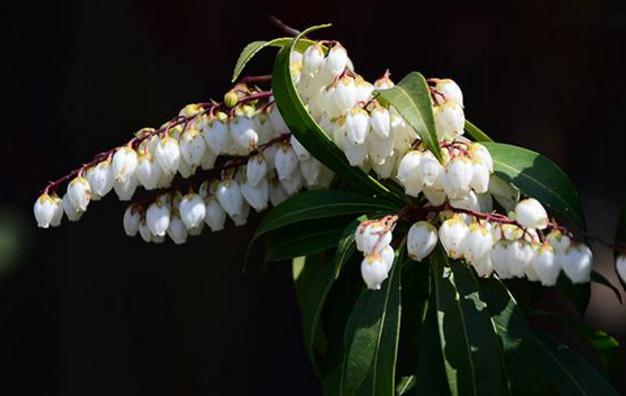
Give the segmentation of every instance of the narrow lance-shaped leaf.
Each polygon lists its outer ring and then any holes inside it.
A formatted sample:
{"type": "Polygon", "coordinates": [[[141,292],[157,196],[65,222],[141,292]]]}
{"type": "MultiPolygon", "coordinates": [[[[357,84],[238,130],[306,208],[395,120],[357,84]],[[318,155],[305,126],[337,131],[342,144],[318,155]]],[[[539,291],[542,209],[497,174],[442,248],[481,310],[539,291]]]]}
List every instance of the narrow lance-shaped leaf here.
{"type": "Polygon", "coordinates": [[[561,395],[576,396],[608,396],[617,395],[617,393],[609,383],[593,368],[584,360],[564,345],[560,344],[548,336],[541,334],[537,334],[533,343],[539,361],[551,384],[561,395]]]}
{"type": "Polygon", "coordinates": [[[312,155],[337,174],[346,178],[357,180],[373,192],[397,201],[402,201],[403,197],[396,195],[394,199],[389,189],[359,168],[350,166],[346,159],[344,154],[335,144],[311,116],[301,99],[292,80],[290,68],[290,54],[304,34],[326,27],[331,25],[321,25],[305,30],[293,40],[291,47],[283,47],[277,55],[273,70],[272,87],[276,103],[284,120],[292,133],[296,136],[298,140],[312,155]]]}
{"type": "Polygon", "coordinates": [[[494,162],[495,174],[506,181],[512,183],[528,196],[536,198],[562,218],[567,218],[572,220],[576,226],[582,230],[586,230],[584,215],[577,192],[573,184],[566,174],[552,161],[540,154],[527,149],[505,144],[486,142],[482,144],[489,150],[494,162]]]}
{"type": "Polygon", "coordinates": [[[405,248],[404,243],[398,250],[388,278],[384,283],[381,290],[364,290],[358,300],[348,320],[344,338],[346,345],[344,356],[344,362],[345,372],[341,395],[395,395],[395,377],[397,350],[399,337],[401,305],[400,301],[402,264],[405,260],[405,248]]]}
{"type": "Polygon", "coordinates": [[[502,362],[497,358],[499,351],[498,340],[495,335],[486,303],[482,300],[477,285],[469,267],[459,261],[450,265],[441,246],[430,255],[430,260],[435,286],[436,305],[440,339],[445,368],[451,395],[500,395],[504,389],[502,381],[502,362]]]}
{"type": "Polygon", "coordinates": [[[406,76],[396,85],[392,88],[383,90],[376,91],[376,96],[381,98],[393,106],[398,112],[414,130],[428,149],[432,152],[439,161],[442,161],[442,156],[436,132],[433,111],[433,104],[428,84],[422,74],[418,72],[412,72],[406,76]]]}

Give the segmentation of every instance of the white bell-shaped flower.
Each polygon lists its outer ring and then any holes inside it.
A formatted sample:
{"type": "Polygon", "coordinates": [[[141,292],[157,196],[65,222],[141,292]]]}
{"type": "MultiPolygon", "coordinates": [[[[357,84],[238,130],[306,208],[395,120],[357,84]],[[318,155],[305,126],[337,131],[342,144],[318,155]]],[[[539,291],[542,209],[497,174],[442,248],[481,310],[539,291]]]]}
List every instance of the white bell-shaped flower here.
{"type": "Polygon", "coordinates": [[[311,158],[311,154],[308,151],[298,140],[295,136],[296,135],[291,135],[290,138],[290,144],[296,155],[298,159],[302,161],[311,158]]]}
{"type": "Polygon", "coordinates": [[[492,250],[490,254],[492,264],[495,271],[500,279],[509,279],[513,277],[509,260],[510,254],[508,250],[510,242],[504,240],[500,240],[495,243],[492,250]]]}
{"type": "Polygon", "coordinates": [[[304,184],[304,179],[301,173],[297,167],[296,169],[289,178],[283,179],[284,180],[279,180],[282,187],[285,192],[288,196],[292,196],[298,192],[303,188],[304,184]]]}
{"type": "Polygon", "coordinates": [[[508,256],[509,271],[513,277],[523,277],[526,273],[527,268],[535,257],[536,253],[531,244],[522,240],[518,240],[510,243],[507,250],[508,256]]]}
{"type": "Polygon", "coordinates": [[[168,229],[167,230],[167,234],[173,242],[177,245],[183,244],[186,242],[188,235],[187,227],[183,222],[178,215],[174,214],[171,217],[168,229]]]}
{"type": "Polygon", "coordinates": [[[350,165],[357,167],[364,167],[367,159],[368,150],[366,144],[359,144],[354,142],[349,139],[345,139],[343,143],[343,150],[350,165]]]}
{"type": "Polygon", "coordinates": [[[553,286],[556,284],[560,271],[559,261],[556,256],[554,248],[546,244],[539,248],[531,263],[533,270],[541,284],[545,286],[553,286]]]}
{"type": "Polygon", "coordinates": [[[268,207],[269,195],[269,184],[267,178],[263,178],[258,184],[254,185],[247,181],[241,185],[241,192],[245,200],[258,212],[260,212],[268,207]]]}
{"type": "Polygon", "coordinates": [[[552,230],[546,237],[547,243],[554,248],[556,254],[563,254],[570,247],[572,243],[570,238],[557,230],[552,230]]]}
{"type": "Polygon", "coordinates": [[[566,250],[564,254],[559,255],[559,260],[563,270],[565,273],[573,283],[582,283],[589,282],[593,263],[593,255],[591,250],[586,245],[580,244],[579,245],[571,246],[566,250]]]}
{"type": "Polygon", "coordinates": [[[476,162],[485,166],[489,172],[489,173],[493,173],[493,160],[488,150],[482,145],[478,143],[470,143],[468,150],[473,162],[476,162]]]}
{"type": "Polygon", "coordinates": [[[431,205],[436,206],[442,205],[446,199],[446,193],[441,189],[436,188],[432,187],[425,187],[422,192],[427,199],[431,205]]]}
{"type": "MultiPolygon", "coordinates": [[[[67,192],[62,199],[62,213],[65,213],[68,219],[73,222],[79,221],[84,211],[79,210],[70,202],[67,192]]],[[[55,225],[52,223],[50,224],[53,226],[55,225]]]]}
{"type": "Polygon", "coordinates": [[[236,180],[228,179],[219,183],[215,192],[215,197],[226,212],[231,218],[241,217],[244,210],[245,203],[241,191],[239,184],[236,180]]]}
{"type": "Polygon", "coordinates": [[[212,150],[217,155],[225,153],[226,149],[229,144],[230,135],[227,124],[222,120],[215,118],[202,125],[202,133],[206,146],[212,150]]]}
{"type": "Polygon", "coordinates": [[[393,265],[395,258],[395,253],[394,249],[390,246],[386,246],[385,248],[381,250],[380,255],[387,268],[388,273],[391,269],[393,265]]]}
{"type": "Polygon", "coordinates": [[[164,136],[159,141],[155,150],[155,157],[157,162],[162,169],[164,173],[171,174],[175,174],[178,170],[181,158],[180,150],[178,142],[174,139],[168,136],[164,136]]]}
{"type": "Polygon", "coordinates": [[[382,222],[376,221],[367,221],[362,223],[361,223],[355,232],[355,240],[357,249],[366,255],[370,255],[374,253],[378,253],[387,246],[389,246],[392,240],[392,233],[382,222]]]}
{"type": "Polygon", "coordinates": [[[346,135],[348,140],[349,140],[354,144],[364,144],[368,134],[370,125],[369,122],[369,115],[365,110],[358,106],[352,108],[346,115],[346,135]]]}
{"type": "Polygon", "coordinates": [[[440,175],[439,181],[447,196],[451,199],[462,199],[466,197],[470,190],[470,186],[473,176],[473,168],[471,163],[465,156],[460,156],[451,160],[440,175]]]}
{"type": "Polygon", "coordinates": [[[147,151],[139,155],[138,163],[135,171],[135,175],[139,183],[147,190],[155,189],[162,175],[162,169],[156,162],[154,157],[147,151]]]}
{"type": "Polygon", "coordinates": [[[302,63],[303,73],[306,73],[308,75],[315,75],[324,62],[324,54],[321,43],[317,43],[310,46],[304,51],[302,63]]]}
{"type": "Polygon", "coordinates": [[[463,110],[461,106],[453,102],[449,101],[434,107],[435,129],[439,140],[453,140],[464,133],[464,129],[465,119],[463,110]]]}
{"type": "Polygon", "coordinates": [[[152,233],[148,227],[145,220],[141,220],[139,225],[139,229],[138,230],[141,237],[146,243],[151,243],[153,238],[153,234],[152,233]]]}
{"type": "Polygon", "coordinates": [[[270,121],[274,130],[277,135],[282,135],[286,134],[290,132],[288,127],[283,118],[276,104],[275,103],[270,112],[270,121]]]}
{"type": "Polygon", "coordinates": [[[463,96],[462,92],[460,88],[453,80],[449,79],[441,79],[436,82],[435,89],[439,92],[445,97],[446,101],[450,101],[457,104],[463,108],[463,96]]]}
{"type": "Polygon", "coordinates": [[[330,113],[332,117],[338,116],[352,109],[357,104],[357,90],[354,78],[348,76],[344,76],[333,85],[333,89],[328,92],[332,99],[331,107],[334,103],[334,113],[330,113]]]}
{"type": "Polygon", "coordinates": [[[34,205],[34,215],[39,228],[48,228],[52,223],[54,218],[57,211],[58,202],[51,196],[46,193],[44,193],[39,196],[34,205]]]}
{"type": "Polygon", "coordinates": [[[236,226],[242,226],[246,224],[250,211],[250,205],[244,200],[241,212],[238,213],[233,216],[231,216],[231,218],[236,226]]]}
{"type": "Polygon", "coordinates": [[[198,166],[193,166],[186,161],[181,157],[180,162],[179,160],[178,172],[182,177],[186,179],[190,177],[195,174],[197,167],[198,166]]]}
{"type": "Polygon", "coordinates": [[[204,221],[195,227],[187,229],[188,235],[189,236],[197,236],[201,235],[204,229],[205,225],[204,221]]]}
{"type": "Polygon", "coordinates": [[[230,123],[231,138],[240,148],[247,151],[256,149],[259,139],[258,134],[255,129],[255,124],[252,119],[244,116],[237,116],[230,123]]]}
{"type": "Polygon", "coordinates": [[[394,150],[399,153],[403,153],[409,150],[418,137],[414,130],[407,124],[401,116],[393,114],[391,120],[392,133],[394,137],[394,150]]]}
{"type": "Polygon", "coordinates": [[[373,85],[364,79],[360,76],[356,77],[355,81],[357,96],[357,102],[361,102],[366,103],[372,99],[373,89],[373,85]]]}
{"type": "Polygon", "coordinates": [[[206,207],[202,198],[198,194],[190,193],[184,196],[180,202],[179,209],[180,218],[187,227],[189,229],[196,227],[205,220],[206,207]]]}
{"type": "Polygon", "coordinates": [[[136,189],[137,185],[137,179],[134,174],[130,176],[116,181],[115,181],[113,187],[120,201],[127,201],[131,199],[136,189]]]}
{"type": "Polygon", "coordinates": [[[226,218],[226,213],[223,208],[216,199],[212,196],[206,198],[206,205],[205,222],[213,232],[215,232],[223,230],[226,218]]]}
{"type": "Polygon", "coordinates": [[[370,113],[370,123],[373,132],[381,138],[388,138],[391,134],[391,117],[389,111],[385,107],[378,105],[370,113]]]}
{"type": "Polygon", "coordinates": [[[372,161],[372,167],[378,176],[382,179],[388,179],[392,177],[396,168],[397,156],[394,152],[390,157],[386,158],[384,162],[380,164],[375,161],[372,161]]]}
{"type": "Polygon", "coordinates": [[[380,290],[381,286],[385,279],[387,279],[389,270],[387,264],[380,253],[376,253],[365,256],[361,264],[361,275],[369,290],[380,290]]]}
{"type": "Polygon", "coordinates": [[[375,133],[370,133],[367,137],[366,143],[368,156],[372,164],[384,164],[387,159],[394,154],[394,138],[391,134],[386,137],[382,137],[375,133]]]}
{"type": "Polygon", "coordinates": [[[436,246],[438,241],[437,230],[431,223],[425,221],[421,221],[412,225],[408,231],[407,240],[407,246],[408,256],[413,260],[420,262],[431,253],[436,246]]]}
{"type": "Polygon", "coordinates": [[[549,220],[546,210],[540,202],[533,198],[529,198],[519,202],[515,208],[515,219],[524,227],[535,229],[544,229],[547,227],[549,220]]]}
{"type": "Polygon", "coordinates": [[[620,254],[617,258],[615,263],[616,271],[620,278],[623,283],[626,283],[626,255],[620,254]]]}
{"type": "Polygon", "coordinates": [[[206,148],[206,144],[199,130],[193,128],[189,128],[184,131],[180,138],[180,150],[182,158],[191,166],[199,166],[202,161],[203,160],[206,148]]]}
{"type": "Polygon", "coordinates": [[[169,201],[166,196],[159,196],[156,201],[149,205],[146,214],[146,224],[151,233],[156,236],[160,237],[165,235],[170,223],[170,206],[169,201]]]}
{"type": "Polygon", "coordinates": [[[254,186],[259,184],[262,180],[266,180],[268,171],[268,164],[265,158],[262,154],[258,154],[253,156],[248,160],[246,168],[246,178],[249,183],[254,186]]]}
{"type": "Polygon", "coordinates": [[[299,167],[300,171],[305,181],[308,188],[314,187],[318,185],[320,181],[320,175],[323,166],[322,163],[312,156],[311,158],[299,162],[299,167]]]}
{"type": "Polygon", "coordinates": [[[279,148],[280,144],[271,144],[273,145],[265,146],[261,154],[267,162],[267,166],[268,172],[274,169],[275,169],[275,155],[279,148]]]}
{"type": "Polygon", "coordinates": [[[492,261],[490,252],[485,255],[480,259],[473,263],[471,263],[479,277],[485,278],[491,276],[494,270],[494,267],[492,261]]]}
{"type": "Polygon", "coordinates": [[[276,180],[274,179],[269,181],[269,195],[270,201],[273,206],[277,206],[286,200],[289,196],[283,188],[282,185],[276,180]]]}
{"type": "Polygon", "coordinates": [[[477,263],[486,255],[490,254],[494,243],[492,234],[488,228],[477,222],[475,222],[468,227],[468,232],[461,245],[462,256],[470,263],[477,263]]]}
{"type": "Polygon", "coordinates": [[[129,205],[126,210],[123,217],[123,227],[125,232],[128,236],[132,237],[136,236],[139,230],[139,226],[141,218],[140,212],[133,205],[129,205]]]}
{"type": "Polygon", "coordinates": [[[423,153],[417,150],[413,150],[406,153],[401,160],[398,166],[397,179],[405,188],[406,193],[412,196],[417,196],[421,191],[423,187],[423,183],[421,177],[420,166],[423,153]]]}
{"type": "Polygon", "coordinates": [[[321,65],[324,76],[328,81],[340,75],[346,68],[348,66],[349,60],[346,50],[341,44],[337,44],[330,49],[328,55],[325,59],[322,67],[321,65]]]}
{"type": "Polygon", "coordinates": [[[430,187],[435,186],[439,179],[440,175],[443,170],[443,166],[441,164],[430,151],[425,151],[422,156],[421,161],[419,168],[420,176],[423,183],[424,187],[430,187]]]}
{"type": "Polygon", "coordinates": [[[91,199],[91,187],[89,183],[85,177],[81,176],[77,176],[68,184],[67,193],[68,198],[70,202],[77,210],[85,212],[91,199]]]}
{"type": "Polygon", "coordinates": [[[467,196],[463,199],[457,200],[450,200],[450,204],[453,208],[469,210],[476,211],[480,211],[481,209],[479,200],[476,194],[472,191],[470,191],[467,196]]]}
{"type": "Polygon", "coordinates": [[[472,161],[473,174],[472,179],[470,183],[470,187],[477,193],[481,194],[487,192],[489,187],[490,173],[486,166],[481,163],[472,161]]]}
{"type": "Polygon", "coordinates": [[[294,151],[290,145],[284,144],[279,147],[274,156],[274,163],[275,167],[279,180],[286,180],[290,178],[295,172],[298,166],[298,159],[294,151]]]}
{"type": "Polygon", "coordinates": [[[461,217],[455,215],[442,223],[439,229],[439,238],[444,248],[449,256],[456,259],[461,257],[463,252],[462,248],[462,244],[469,231],[468,227],[461,217]]]}
{"type": "Polygon", "coordinates": [[[85,174],[85,176],[91,187],[92,195],[92,200],[98,200],[110,192],[113,186],[114,179],[111,167],[111,160],[107,159],[98,163],[96,166],[89,168],[85,174]]]}
{"type": "Polygon", "coordinates": [[[213,152],[213,150],[206,146],[205,150],[204,155],[200,163],[200,165],[201,169],[205,170],[209,170],[214,168],[216,160],[217,160],[218,156],[217,154],[213,152]]]}
{"type": "Polygon", "coordinates": [[[138,160],[137,153],[132,148],[125,146],[117,149],[112,158],[112,163],[111,165],[114,181],[122,181],[131,178],[134,174],[138,160]]]}

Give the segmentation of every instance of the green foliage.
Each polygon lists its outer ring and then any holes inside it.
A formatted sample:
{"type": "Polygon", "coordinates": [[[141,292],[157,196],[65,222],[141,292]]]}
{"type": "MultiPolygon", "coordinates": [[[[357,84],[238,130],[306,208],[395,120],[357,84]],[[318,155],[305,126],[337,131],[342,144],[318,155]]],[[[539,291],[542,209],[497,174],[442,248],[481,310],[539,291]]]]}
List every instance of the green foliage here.
{"type": "Polygon", "coordinates": [[[435,125],[432,106],[432,101],[428,85],[424,77],[419,72],[412,72],[405,77],[396,85],[392,88],[383,90],[376,91],[375,95],[394,107],[398,112],[415,131],[428,149],[432,152],[439,161],[442,161],[442,155],[435,129],[435,125]]]}

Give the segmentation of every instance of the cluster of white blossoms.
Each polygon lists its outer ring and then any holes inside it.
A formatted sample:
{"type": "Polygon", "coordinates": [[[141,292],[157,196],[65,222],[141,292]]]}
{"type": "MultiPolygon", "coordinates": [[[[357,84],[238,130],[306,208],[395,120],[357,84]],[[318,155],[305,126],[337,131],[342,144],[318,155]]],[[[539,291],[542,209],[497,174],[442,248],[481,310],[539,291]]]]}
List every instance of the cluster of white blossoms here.
{"type": "Polygon", "coordinates": [[[368,288],[374,290],[379,290],[392,267],[395,257],[395,250],[390,246],[393,228],[398,216],[387,216],[379,220],[368,220],[361,223],[357,228],[355,235],[355,241],[357,250],[363,253],[364,258],[361,264],[361,275],[368,288]]]}
{"type": "Polygon", "coordinates": [[[236,97],[228,114],[219,109],[225,107],[214,103],[189,105],[182,109],[178,117],[157,130],[146,128],[139,131],[126,145],[100,154],[91,162],[48,186],[35,203],[34,212],[38,225],[43,228],[60,225],[64,213],[71,222],[79,220],[91,201],[99,200],[113,190],[121,201],[130,201],[139,187],[147,191],[156,190],[152,198],[131,204],[126,211],[123,222],[126,233],[131,236],[138,234],[147,242],[162,242],[167,234],[177,244],[183,243],[189,235],[198,235],[206,223],[212,231],[222,230],[227,216],[237,225],[245,224],[251,207],[257,211],[263,211],[269,204],[276,205],[305,188],[323,188],[328,186],[334,175],[307,151],[290,133],[271,97],[271,92],[247,92],[241,84],[230,92],[242,97],[236,97]],[[177,176],[191,185],[191,177],[200,178],[198,192],[181,193],[174,188],[177,176]],[[66,179],[71,178],[62,199],[53,191],[66,179]]]}

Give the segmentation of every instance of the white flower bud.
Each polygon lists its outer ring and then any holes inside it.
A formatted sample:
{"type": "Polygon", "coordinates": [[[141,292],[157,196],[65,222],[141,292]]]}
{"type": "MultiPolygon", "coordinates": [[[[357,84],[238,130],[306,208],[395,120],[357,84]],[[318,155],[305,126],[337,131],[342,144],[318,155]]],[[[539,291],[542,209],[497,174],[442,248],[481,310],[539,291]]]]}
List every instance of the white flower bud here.
{"type": "Polygon", "coordinates": [[[312,156],[310,159],[304,160],[299,163],[299,168],[306,183],[307,187],[311,188],[317,186],[320,180],[320,174],[323,166],[322,163],[312,156]]]}
{"type": "Polygon", "coordinates": [[[471,263],[479,277],[485,278],[491,276],[494,270],[494,267],[491,259],[491,255],[488,253],[481,258],[477,262],[471,263]]]}
{"type": "Polygon", "coordinates": [[[236,214],[236,215],[231,217],[231,218],[236,226],[241,226],[246,225],[250,210],[250,205],[246,202],[244,200],[241,212],[236,214]]]}
{"type": "Polygon", "coordinates": [[[430,187],[434,186],[438,181],[440,175],[443,170],[443,166],[441,164],[430,151],[427,151],[423,154],[419,168],[419,173],[420,171],[422,181],[425,187],[430,187]]]}
{"type": "Polygon", "coordinates": [[[308,159],[311,158],[311,154],[308,151],[298,140],[295,136],[296,135],[291,135],[290,138],[290,144],[299,160],[303,161],[308,159]]]}
{"type": "Polygon", "coordinates": [[[449,162],[444,170],[440,175],[440,183],[447,196],[451,199],[462,199],[466,197],[470,190],[470,186],[473,176],[473,168],[470,161],[464,157],[460,156],[453,159],[449,162]]]}
{"type": "Polygon", "coordinates": [[[519,202],[515,208],[515,219],[524,227],[535,229],[545,229],[548,224],[548,216],[544,208],[540,202],[533,198],[529,198],[519,202]]]}
{"type": "Polygon", "coordinates": [[[297,168],[289,178],[283,180],[279,180],[282,187],[288,196],[292,196],[301,190],[304,185],[304,179],[300,171],[297,168]]]}
{"type": "Polygon", "coordinates": [[[134,174],[138,162],[137,153],[132,148],[125,146],[118,149],[113,156],[111,165],[114,181],[122,181],[131,178],[134,174]]]}
{"type": "Polygon", "coordinates": [[[69,183],[67,190],[67,194],[69,201],[77,210],[85,212],[86,210],[91,198],[91,188],[87,179],[81,176],[78,176],[69,183]]]}
{"type": "Polygon", "coordinates": [[[194,128],[189,128],[184,131],[180,138],[180,152],[183,160],[187,162],[192,167],[199,166],[203,159],[205,154],[206,146],[205,142],[200,132],[194,128]]]}
{"type": "Polygon", "coordinates": [[[434,107],[435,127],[438,139],[443,140],[453,140],[464,133],[464,129],[465,119],[463,110],[461,106],[453,102],[446,102],[434,107]]]}
{"type": "Polygon", "coordinates": [[[446,101],[450,101],[457,104],[463,108],[463,96],[462,92],[460,88],[453,80],[449,79],[439,79],[436,84],[435,89],[439,92],[445,97],[446,101]]]}
{"type": "Polygon", "coordinates": [[[241,192],[244,198],[257,212],[261,212],[262,210],[266,209],[268,205],[269,195],[269,187],[268,183],[267,178],[263,178],[257,185],[253,185],[248,181],[247,181],[241,185],[241,192]]]}
{"type": "Polygon", "coordinates": [[[166,196],[162,196],[149,206],[146,212],[146,224],[151,233],[156,236],[160,237],[165,235],[170,223],[170,205],[166,196]]]}
{"type": "Polygon", "coordinates": [[[272,145],[264,147],[263,151],[261,153],[267,163],[267,168],[268,172],[269,172],[274,169],[275,169],[275,155],[277,151],[280,144],[272,144],[272,145]]]}
{"type": "Polygon", "coordinates": [[[370,112],[370,122],[373,132],[377,134],[380,138],[388,138],[391,134],[391,117],[389,111],[385,107],[381,106],[377,106],[370,112]]]}
{"type": "Polygon", "coordinates": [[[368,288],[372,290],[380,290],[381,285],[388,276],[389,269],[387,264],[380,253],[373,253],[375,254],[368,255],[364,258],[361,264],[361,275],[368,288]]]}
{"type": "Polygon", "coordinates": [[[345,139],[343,143],[343,150],[350,165],[357,167],[361,167],[365,166],[368,151],[366,144],[359,144],[354,142],[349,139],[345,139]]]}
{"type": "Polygon", "coordinates": [[[509,279],[513,277],[509,261],[510,254],[508,249],[511,243],[503,240],[500,240],[495,243],[492,250],[490,255],[492,264],[496,272],[501,279],[509,279]]]}
{"type": "Polygon", "coordinates": [[[228,215],[233,219],[241,216],[244,209],[245,204],[238,181],[230,179],[220,182],[216,189],[215,196],[228,215]]]}
{"type": "Polygon", "coordinates": [[[464,199],[456,200],[450,200],[450,204],[453,208],[469,210],[477,211],[481,210],[479,201],[477,195],[471,190],[468,195],[464,199]]]}
{"type": "MultiPolygon", "coordinates": [[[[73,222],[80,220],[84,211],[79,210],[70,202],[67,192],[62,199],[62,205],[61,218],[63,213],[65,213],[68,219],[73,222]]],[[[55,224],[51,223],[52,226],[55,226],[55,224]]]]}
{"type": "Polygon", "coordinates": [[[182,157],[179,162],[178,171],[181,176],[186,179],[192,176],[196,172],[197,166],[193,166],[188,163],[182,157]]]}
{"type": "Polygon", "coordinates": [[[414,130],[409,126],[401,116],[392,113],[391,119],[391,123],[392,133],[394,136],[394,149],[399,153],[403,153],[410,149],[412,145],[418,137],[414,130]]]}
{"type": "Polygon", "coordinates": [[[279,136],[290,132],[288,127],[279,111],[278,106],[275,104],[272,108],[270,115],[270,121],[275,132],[279,136]]]}
{"type": "Polygon", "coordinates": [[[202,125],[202,135],[205,141],[206,146],[212,150],[217,155],[225,153],[226,149],[229,144],[230,135],[227,124],[218,119],[214,119],[202,125]]]}
{"type": "Polygon", "coordinates": [[[206,198],[206,205],[205,222],[213,232],[215,232],[223,230],[226,218],[226,213],[223,208],[215,198],[216,197],[211,196],[206,198]]]}
{"type": "Polygon", "coordinates": [[[203,199],[197,194],[193,193],[189,193],[183,197],[179,205],[179,210],[180,218],[187,227],[189,229],[194,228],[204,221],[206,209],[203,199]]]}
{"type": "Polygon", "coordinates": [[[136,236],[139,230],[139,226],[141,218],[139,211],[131,204],[126,210],[123,217],[123,225],[125,233],[129,236],[132,237],[136,236]]]}
{"type": "Polygon", "coordinates": [[[468,232],[460,247],[464,258],[470,263],[478,263],[484,256],[489,254],[494,244],[493,237],[489,229],[479,223],[475,222],[468,227],[468,232]]]}
{"type": "Polygon", "coordinates": [[[569,247],[563,255],[559,255],[559,260],[563,270],[573,283],[582,283],[589,282],[592,268],[593,255],[591,250],[586,245],[580,244],[578,245],[569,247]]]}
{"type": "Polygon", "coordinates": [[[486,166],[481,163],[476,162],[472,162],[473,174],[472,179],[470,183],[470,187],[477,193],[481,194],[487,192],[489,187],[490,173],[486,166]]]}
{"type": "Polygon", "coordinates": [[[173,215],[171,218],[168,229],[167,230],[167,234],[173,242],[177,245],[183,244],[186,242],[188,235],[187,227],[183,222],[177,215],[173,215]]]}
{"type": "Polygon", "coordinates": [[[390,80],[389,75],[387,72],[385,75],[375,81],[374,86],[377,90],[383,90],[393,88],[395,85],[391,79],[390,80]]]}
{"type": "Polygon", "coordinates": [[[388,158],[393,155],[394,151],[394,136],[390,134],[388,137],[381,137],[375,133],[370,133],[367,138],[366,142],[368,155],[372,163],[380,165],[385,163],[388,158]]]}
{"type": "Polygon", "coordinates": [[[331,80],[341,74],[346,68],[348,66],[349,60],[346,49],[342,46],[340,44],[336,44],[333,48],[331,48],[322,66],[322,68],[324,75],[327,80],[331,80]]]}
{"type": "Polygon", "coordinates": [[[431,205],[436,206],[442,205],[446,199],[446,195],[444,191],[440,189],[438,189],[431,187],[425,187],[423,190],[424,195],[427,199],[431,205]]]}
{"type": "Polygon", "coordinates": [[[533,270],[541,284],[545,286],[553,286],[556,284],[560,270],[559,262],[556,257],[555,251],[550,245],[543,245],[538,251],[531,263],[533,270]]]}
{"type": "Polygon", "coordinates": [[[135,175],[139,183],[147,190],[155,189],[161,177],[163,172],[161,168],[155,161],[152,155],[148,152],[143,152],[139,157],[137,166],[135,171],[135,175]]]}
{"type": "Polygon", "coordinates": [[[200,163],[200,167],[204,170],[208,170],[213,169],[218,156],[208,147],[206,147],[204,155],[200,163]]]}
{"type": "Polygon", "coordinates": [[[408,231],[407,240],[407,246],[408,256],[413,260],[420,262],[431,253],[436,246],[438,241],[437,230],[433,225],[425,221],[421,221],[412,225],[408,231]]]}
{"type": "Polygon", "coordinates": [[[348,76],[344,76],[336,82],[332,90],[328,91],[332,101],[329,105],[334,105],[334,114],[330,114],[334,117],[342,114],[353,108],[357,102],[357,90],[354,78],[348,76]]]}
{"type": "Polygon", "coordinates": [[[382,179],[387,179],[391,178],[394,172],[396,167],[397,157],[394,152],[391,156],[385,159],[384,163],[380,164],[376,163],[376,161],[372,161],[372,166],[377,175],[382,179]]]}
{"type": "Polygon", "coordinates": [[[159,141],[155,150],[155,157],[157,162],[162,169],[164,173],[171,174],[175,174],[178,170],[181,158],[180,150],[178,142],[169,136],[164,136],[159,141]]]}
{"type": "Polygon", "coordinates": [[[514,277],[522,277],[525,275],[527,267],[529,266],[536,253],[531,244],[520,240],[518,240],[510,243],[507,250],[508,254],[509,273],[514,277]]]}
{"type": "Polygon", "coordinates": [[[400,183],[404,186],[407,194],[416,197],[421,191],[423,187],[423,183],[421,177],[420,166],[423,153],[416,150],[408,151],[401,160],[398,167],[397,178],[400,183]]]}
{"type": "Polygon", "coordinates": [[[376,221],[365,221],[359,225],[355,233],[355,240],[357,249],[367,255],[379,252],[391,243],[392,239],[392,233],[382,222],[376,221]]]}
{"type": "Polygon", "coordinates": [[[268,169],[268,164],[263,155],[257,154],[249,159],[247,163],[246,170],[246,178],[249,183],[253,186],[258,185],[262,180],[266,180],[268,169]]]}
{"type": "Polygon", "coordinates": [[[489,172],[489,173],[493,173],[493,161],[491,156],[488,150],[482,145],[478,143],[471,143],[468,150],[473,161],[481,164],[485,166],[489,172]]]}
{"type": "Polygon", "coordinates": [[[296,155],[294,151],[290,145],[284,144],[277,150],[274,156],[274,162],[276,170],[279,180],[285,180],[291,178],[298,166],[298,160],[296,155]]]}
{"type": "Polygon", "coordinates": [[[59,203],[52,197],[46,193],[42,193],[38,198],[35,203],[34,208],[34,214],[39,228],[47,228],[52,224],[56,214],[58,210],[59,203]]]}
{"type": "Polygon", "coordinates": [[[139,226],[138,230],[141,237],[146,243],[150,243],[152,242],[153,236],[147,225],[145,220],[141,220],[139,226]]]}
{"type": "Polygon", "coordinates": [[[553,230],[546,236],[546,240],[548,244],[552,246],[557,254],[563,254],[571,245],[571,239],[557,230],[553,230]]]}
{"type": "Polygon", "coordinates": [[[461,218],[461,217],[455,215],[450,219],[447,220],[442,223],[439,229],[439,238],[444,248],[449,256],[456,259],[461,257],[462,253],[462,242],[469,232],[469,228],[461,218]]]}
{"type": "Polygon", "coordinates": [[[354,144],[364,144],[369,131],[369,116],[366,111],[359,107],[354,107],[346,114],[346,137],[354,144]]]}
{"type": "Polygon", "coordinates": [[[113,187],[120,201],[127,201],[131,199],[136,189],[137,185],[137,179],[135,175],[133,175],[115,181],[113,187]]]}
{"type": "Polygon", "coordinates": [[[321,44],[317,43],[317,44],[309,46],[304,52],[303,57],[303,72],[309,75],[315,75],[324,62],[324,53],[321,44]]]}
{"type": "Polygon", "coordinates": [[[372,97],[373,89],[373,85],[365,80],[361,76],[357,76],[356,81],[355,79],[356,85],[356,92],[357,102],[361,102],[365,103],[369,101],[372,97]]]}
{"type": "Polygon", "coordinates": [[[259,139],[258,134],[255,129],[255,124],[252,119],[244,116],[239,116],[230,121],[230,129],[232,140],[241,148],[247,151],[256,149],[259,139]]]}
{"type": "Polygon", "coordinates": [[[255,126],[254,128],[257,133],[259,138],[258,145],[261,145],[266,143],[271,139],[277,136],[275,131],[271,123],[269,116],[266,112],[261,112],[254,115],[253,120],[255,126]]]}
{"type": "Polygon", "coordinates": [[[111,160],[106,160],[102,161],[95,166],[88,169],[85,175],[91,187],[92,195],[92,200],[98,200],[112,190],[114,180],[111,166],[111,160]]]}
{"type": "Polygon", "coordinates": [[[283,188],[280,183],[279,183],[274,179],[269,182],[269,193],[270,201],[273,206],[276,206],[285,201],[289,197],[283,188]]]}
{"type": "Polygon", "coordinates": [[[615,267],[616,265],[616,271],[618,274],[622,282],[626,283],[626,256],[624,255],[619,255],[616,260],[615,267]]]}

